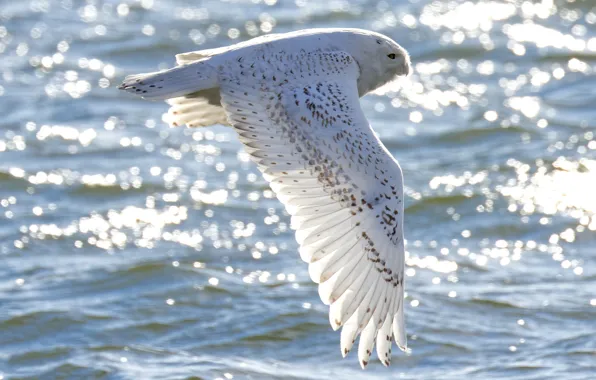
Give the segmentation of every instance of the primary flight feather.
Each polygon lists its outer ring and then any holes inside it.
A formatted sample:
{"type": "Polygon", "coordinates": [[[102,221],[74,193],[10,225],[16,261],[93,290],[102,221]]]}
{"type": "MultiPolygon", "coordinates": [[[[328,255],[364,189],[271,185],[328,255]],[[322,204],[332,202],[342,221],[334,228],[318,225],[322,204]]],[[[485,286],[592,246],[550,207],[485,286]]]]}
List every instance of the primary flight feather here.
{"type": "Polygon", "coordinates": [[[292,33],[268,35],[227,47],[176,55],[178,66],[166,71],[128,76],[119,88],[149,99],[165,99],[171,106],[166,119],[171,125],[206,126],[218,123],[232,126],[238,133],[241,142],[291,216],[302,259],[308,263],[310,278],[319,285],[319,294],[323,302],[330,306],[329,319],[333,329],[341,328],[341,353],[347,355],[359,334],[358,359],[363,368],[367,365],[375,345],[378,357],[384,365],[390,365],[392,340],[405,351],[404,292],[403,182],[400,166],[375,135],[360,107],[358,98],[399,76],[409,75],[411,68],[408,53],[391,39],[380,34],[358,29],[311,29],[292,33]]]}

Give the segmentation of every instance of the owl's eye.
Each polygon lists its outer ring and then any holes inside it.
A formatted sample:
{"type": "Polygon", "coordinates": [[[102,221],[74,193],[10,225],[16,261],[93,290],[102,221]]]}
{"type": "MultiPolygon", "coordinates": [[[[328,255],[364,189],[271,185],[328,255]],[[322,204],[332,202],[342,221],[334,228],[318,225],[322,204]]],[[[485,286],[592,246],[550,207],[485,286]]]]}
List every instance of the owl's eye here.
{"type": "Polygon", "coordinates": [[[387,57],[391,58],[389,59],[394,59],[396,58],[396,54],[394,53],[390,53],[392,54],[388,54],[387,57]]]}

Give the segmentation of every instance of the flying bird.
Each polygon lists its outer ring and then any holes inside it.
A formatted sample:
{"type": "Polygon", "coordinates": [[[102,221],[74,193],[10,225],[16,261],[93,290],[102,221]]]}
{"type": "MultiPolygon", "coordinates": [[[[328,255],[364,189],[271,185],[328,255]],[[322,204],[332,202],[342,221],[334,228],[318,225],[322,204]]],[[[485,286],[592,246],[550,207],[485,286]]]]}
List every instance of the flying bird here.
{"type": "Polygon", "coordinates": [[[236,130],[243,145],[291,216],[291,226],[295,230],[301,258],[308,263],[310,277],[318,286],[321,301],[330,306],[329,319],[334,331],[341,327],[340,352],[345,358],[359,334],[358,359],[363,369],[368,364],[375,344],[378,358],[386,366],[390,365],[392,341],[402,350],[407,348],[404,315],[404,268],[405,254],[403,230],[404,215],[402,170],[399,165],[372,130],[360,106],[359,98],[396,78],[409,75],[411,71],[410,58],[405,49],[384,35],[360,29],[311,29],[290,33],[265,35],[231,46],[176,55],[177,66],[165,71],[127,76],[119,88],[150,100],[165,100],[171,105],[166,120],[173,126],[201,127],[216,124],[230,125],[236,130]]]}

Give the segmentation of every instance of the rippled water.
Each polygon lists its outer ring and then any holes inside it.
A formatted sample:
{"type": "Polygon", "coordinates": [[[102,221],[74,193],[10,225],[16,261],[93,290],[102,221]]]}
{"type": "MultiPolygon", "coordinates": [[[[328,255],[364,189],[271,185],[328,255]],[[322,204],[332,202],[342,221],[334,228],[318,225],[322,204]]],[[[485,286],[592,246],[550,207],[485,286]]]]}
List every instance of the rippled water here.
{"type": "Polygon", "coordinates": [[[456,379],[591,379],[596,371],[596,138],[596,4],[592,1],[371,1],[255,0],[251,1],[129,0],[30,0],[1,3],[0,12],[0,256],[0,378],[145,379],[353,379],[357,378],[456,379]],[[160,119],[168,106],[140,100],[115,90],[123,75],[172,66],[174,53],[223,45],[265,33],[328,26],[363,27],[390,35],[411,52],[416,71],[401,93],[390,86],[363,100],[365,111],[384,142],[401,163],[406,180],[406,235],[408,239],[407,321],[411,354],[396,353],[390,369],[375,361],[362,373],[353,353],[342,361],[338,334],[329,327],[326,309],[300,260],[287,215],[244,152],[234,133],[227,128],[169,129],[160,119]]]}

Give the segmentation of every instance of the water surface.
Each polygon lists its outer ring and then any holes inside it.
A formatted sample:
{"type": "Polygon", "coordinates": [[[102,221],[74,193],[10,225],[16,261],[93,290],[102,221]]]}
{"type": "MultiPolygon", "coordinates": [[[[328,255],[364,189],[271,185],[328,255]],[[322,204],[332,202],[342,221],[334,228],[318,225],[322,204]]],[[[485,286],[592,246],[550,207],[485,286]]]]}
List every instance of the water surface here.
{"type": "Polygon", "coordinates": [[[596,236],[596,76],[596,4],[591,1],[326,1],[53,0],[4,1],[0,7],[0,248],[0,375],[6,379],[549,379],[591,379],[596,371],[596,236]],[[354,354],[341,359],[338,334],[329,327],[327,314],[299,256],[287,216],[229,128],[169,129],[161,119],[168,106],[160,102],[145,102],[115,89],[124,75],[172,66],[174,53],[226,45],[265,33],[338,26],[366,28],[388,34],[411,52],[415,73],[400,93],[391,86],[362,100],[365,113],[390,151],[399,159],[406,179],[407,295],[406,313],[411,354],[395,353],[390,369],[373,360],[363,373],[354,354]]]}

